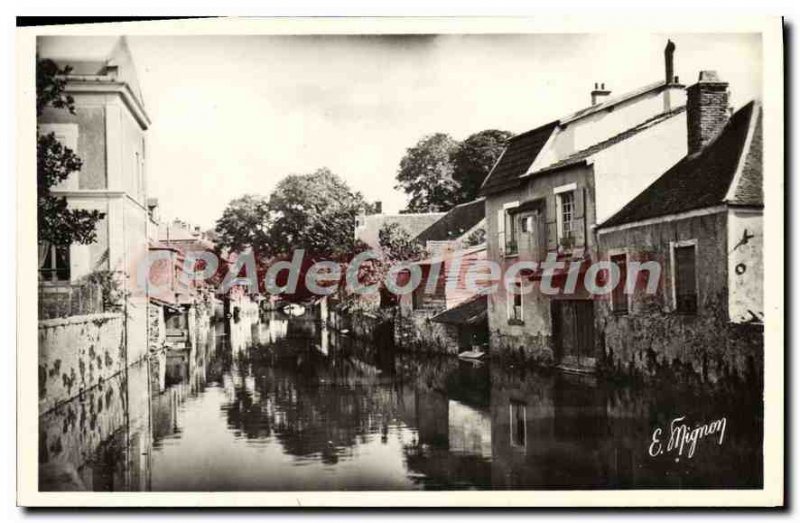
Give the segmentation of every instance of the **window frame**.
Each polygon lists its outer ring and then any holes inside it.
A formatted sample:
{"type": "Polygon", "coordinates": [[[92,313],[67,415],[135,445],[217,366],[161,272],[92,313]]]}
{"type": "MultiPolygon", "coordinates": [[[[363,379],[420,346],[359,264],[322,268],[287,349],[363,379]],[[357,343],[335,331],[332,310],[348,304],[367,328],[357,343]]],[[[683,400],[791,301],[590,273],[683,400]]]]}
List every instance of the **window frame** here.
{"type": "Polygon", "coordinates": [[[627,286],[628,270],[630,263],[630,256],[627,249],[612,249],[608,251],[608,258],[610,263],[615,264],[614,259],[617,258],[624,257],[625,271],[624,275],[621,275],[618,285],[622,285],[625,309],[617,308],[615,298],[616,287],[610,294],[609,300],[612,313],[616,315],[627,315],[631,313],[632,307],[632,295],[625,292],[627,286]]]}
{"type": "Polygon", "coordinates": [[[694,316],[698,314],[700,306],[700,293],[699,276],[697,268],[698,250],[698,243],[697,239],[688,239],[690,240],[674,241],[670,242],[670,267],[672,298],[672,308],[673,312],[683,315],[690,316],[694,316]],[[695,310],[692,312],[678,310],[677,279],[677,267],[676,250],[679,248],[686,248],[693,247],[694,251],[694,272],[695,310]]]}
{"type": "Polygon", "coordinates": [[[54,244],[49,246],[49,253],[45,256],[50,258],[50,267],[43,267],[38,270],[39,278],[40,283],[55,285],[67,283],[71,282],[72,274],[71,260],[72,260],[71,245],[56,245],[54,244]],[[58,268],[58,249],[63,249],[66,254],[66,268],[58,268]],[[66,279],[58,278],[59,272],[66,271],[66,279]]]}
{"type": "Polygon", "coordinates": [[[520,201],[513,201],[502,204],[502,208],[498,210],[498,246],[501,252],[502,257],[513,257],[518,255],[518,239],[516,236],[516,228],[514,222],[516,219],[515,215],[511,211],[520,205],[520,201]],[[514,247],[513,252],[509,247],[513,245],[514,247]],[[507,227],[510,223],[511,227],[507,227]]]}
{"type": "Polygon", "coordinates": [[[557,221],[557,230],[559,245],[564,238],[575,238],[575,230],[576,192],[572,190],[556,193],[557,221]],[[565,209],[565,199],[569,197],[568,205],[569,213],[569,220],[564,219],[567,212],[565,209]]]}

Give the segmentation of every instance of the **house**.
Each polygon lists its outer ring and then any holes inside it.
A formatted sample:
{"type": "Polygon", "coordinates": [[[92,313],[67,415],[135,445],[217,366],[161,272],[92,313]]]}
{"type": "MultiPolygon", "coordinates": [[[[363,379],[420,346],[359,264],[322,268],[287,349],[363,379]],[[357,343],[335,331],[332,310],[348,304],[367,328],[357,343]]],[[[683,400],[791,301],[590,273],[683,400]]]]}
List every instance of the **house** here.
{"type": "Polygon", "coordinates": [[[77,292],[85,278],[96,271],[109,271],[116,275],[125,301],[125,337],[129,364],[139,360],[147,354],[147,289],[137,284],[135,271],[148,252],[148,241],[153,226],[147,205],[146,132],[150,124],[131,55],[125,38],[98,38],[77,42],[69,37],[48,36],[37,39],[37,53],[40,59],[51,59],[61,67],[69,66],[73,69],[66,78],[65,92],[74,98],[74,115],[64,109],[46,108],[38,119],[39,134],[54,133],[57,139],[81,158],[83,167],[51,190],[54,195],[65,197],[70,208],[102,211],[104,217],[96,224],[97,240],[89,245],[72,244],[68,246],[40,245],[39,262],[40,295],[44,301],[77,292]]]}
{"type": "Polygon", "coordinates": [[[591,94],[592,105],[558,120],[550,122],[512,138],[480,189],[485,199],[488,259],[501,265],[504,276],[511,269],[509,291],[502,285],[489,298],[488,311],[491,351],[498,356],[584,370],[593,369],[597,359],[593,301],[580,276],[574,285],[569,283],[564,269],[556,268],[543,273],[541,262],[549,259],[555,264],[577,268],[581,277],[597,256],[595,225],[610,217],[686,154],[686,89],[673,74],[674,45],[669,41],[664,53],[664,79],[614,98],[604,84],[596,84],[591,94]]]}
{"type": "Polygon", "coordinates": [[[379,234],[382,227],[393,224],[397,225],[408,234],[409,238],[413,238],[442,217],[445,213],[416,213],[382,214],[380,202],[376,202],[377,212],[370,214],[361,214],[357,216],[354,237],[373,249],[380,249],[379,234]]]}
{"type": "Polygon", "coordinates": [[[486,260],[484,202],[482,198],[456,206],[418,235],[414,241],[424,246],[429,256],[413,264],[420,268],[421,282],[411,293],[400,296],[395,321],[395,338],[397,344],[456,354],[476,346],[483,346],[487,343],[486,296],[465,285],[465,275],[486,260]]]}
{"type": "Polygon", "coordinates": [[[623,292],[622,287],[598,303],[597,331],[602,344],[604,365],[609,371],[646,378],[682,376],[702,382],[735,384],[760,380],[763,364],[763,275],[762,109],[758,101],[748,103],[728,118],[728,84],[720,80],[714,72],[703,71],[697,83],[688,89],[688,154],[598,228],[600,256],[618,266],[624,276],[633,262],[655,262],[660,268],[660,277],[654,280],[655,288],[648,292],[646,280],[633,281],[629,292],[623,292]]]}

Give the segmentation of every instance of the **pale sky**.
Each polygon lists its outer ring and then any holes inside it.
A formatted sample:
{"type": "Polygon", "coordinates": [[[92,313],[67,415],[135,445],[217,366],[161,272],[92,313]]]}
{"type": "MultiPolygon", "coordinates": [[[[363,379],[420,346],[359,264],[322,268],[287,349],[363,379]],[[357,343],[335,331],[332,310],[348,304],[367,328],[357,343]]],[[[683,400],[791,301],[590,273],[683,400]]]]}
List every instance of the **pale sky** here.
{"type": "Polygon", "coordinates": [[[409,36],[128,36],[152,126],[148,138],[149,193],[160,200],[162,219],[175,217],[210,228],[230,200],[248,192],[268,195],[282,176],[328,167],[371,200],[383,200],[385,212],[395,212],[405,206],[405,194],[393,189],[397,168],[405,150],[426,134],[443,131],[460,140],[479,130],[495,128],[519,133],[587,106],[593,82],[604,82],[614,96],[664,78],[663,49],[669,37],[676,43],[675,72],[684,84],[695,83],[700,69],[714,69],[730,84],[731,102],[736,108],[761,94],[761,43],[759,35],[628,34],[409,36]]]}

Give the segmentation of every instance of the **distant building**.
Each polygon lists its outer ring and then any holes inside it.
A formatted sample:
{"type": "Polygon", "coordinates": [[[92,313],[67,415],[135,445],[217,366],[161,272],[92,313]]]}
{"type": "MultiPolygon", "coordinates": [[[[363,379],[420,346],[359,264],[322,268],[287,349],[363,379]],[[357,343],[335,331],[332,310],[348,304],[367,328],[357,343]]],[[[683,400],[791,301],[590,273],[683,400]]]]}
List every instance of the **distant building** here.
{"type": "Polygon", "coordinates": [[[146,132],[150,124],[137,78],[135,67],[125,38],[102,38],[82,40],[82,48],[76,49],[74,40],[64,44],[64,37],[41,37],[37,42],[38,56],[72,68],[64,91],[75,99],[75,115],[64,109],[46,108],[38,120],[39,133],[52,133],[81,158],[83,167],[52,190],[53,195],[66,197],[69,207],[79,209],[100,210],[105,216],[96,224],[97,240],[89,245],[40,245],[39,262],[40,287],[45,300],[48,294],[70,293],[84,277],[96,270],[109,270],[118,274],[126,299],[126,339],[129,361],[136,361],[146,354],[147,342],[147,289],[137,286],[136,269],[148,252],[148,239],[154,226],[147,207],[146,132]]]}
{"type": "Polygon", "coordinates": [[[443,216],[446,213],[419,213],[397,214],[388,215],[379,212],[372,214],[362,214],[357,217],[354,235],[356,239],[364,243],[374,250],[380,248],[379,239],[379,232],[384,225],[391,224],[398,224],[412,239],[443,216]]]}
{"type": "Polygon", "coordinates": [[[429,254],[427,258],[414,263],[421,268],[422,281],[412,293],[400,297],[395,326],[396,342],[402,345],[443,352],[456,353],[478,346],[484,346],[488,341],[486,309],[486,296],[478,294],[465,284],[465,275],[476,266],[486,260],[484,204],[483,198],[456,206],[418,235],[414,240],[425,246],[429,254]]]}
{"type": "Polygon", "coordinates": [[[605,366],[616,372],[647,376],[683,374],[704,382],[758,380],[763,366],[763,266],[762,113],[760,103],[750,102],[729,118],[727,85],[712,72],[702,72],[698,83],[689,88],[689,154],[666,172],[637,197],[598,228],[600,256],[617,265],[622,276],[628,274],[632,262],[656,262],[662,269],[653,294],[645,292],[648,273],[641,273],[633,294],[624,294],[621,287],[606,300],[598,302],[598,328],[605,366]]]}
{"type": "MultiPolygon", "coordinates": [[[[674,45],[670,42],[665,50],[665,79],[613,98],[604,84],[596,84],[591,94],[592,105],[568,116],[513,137],[481,188],[486,200],[488,258],[502,264],[504,272],[520,261],[542,262],[549,255],[566,264],[576,262],[583,270],[598,256],[594,225],[609,218],[686,154],[686,90],[672,74],[674,45]]],[[[528,293],[522,291],[543,278],[541,270],[533,272],[520,271],[516,280],[517,292],[506,292],[504,286],[490,296],[488,312],[492,352],[502,356],[513,356],[541,363],[581,369],[593,369],[597,361],[598,349],[595,343],[593,301],[581,284],[564,293],[564,274],[556,274],[554,284],[563,286],[557,295],[543,293],[537,283],[528,293]]]]}

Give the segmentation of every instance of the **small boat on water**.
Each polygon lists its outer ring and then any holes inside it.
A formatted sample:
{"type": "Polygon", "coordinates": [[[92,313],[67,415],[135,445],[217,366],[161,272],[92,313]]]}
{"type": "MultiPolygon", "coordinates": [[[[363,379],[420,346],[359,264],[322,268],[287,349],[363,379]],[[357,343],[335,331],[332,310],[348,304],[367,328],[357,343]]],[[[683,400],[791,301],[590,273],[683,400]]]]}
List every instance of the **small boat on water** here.
{"type": "Polygon", "coordinates": [[[486,353],[475,347],[471,350],[462,352],[458,354],[458,357],[463,359],[470,360],[480,360],[485,357],[486,353]]]}
{"type": "Polygon", "coordinates": [[[306,313],[306,308],[303,304],[291,303],[286,305],[282,308],[282,312],[288,316],[292,316],[297,317],[301,316],[306,313]]]}

